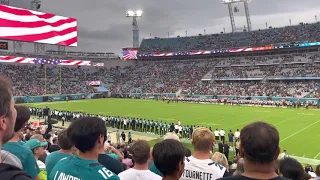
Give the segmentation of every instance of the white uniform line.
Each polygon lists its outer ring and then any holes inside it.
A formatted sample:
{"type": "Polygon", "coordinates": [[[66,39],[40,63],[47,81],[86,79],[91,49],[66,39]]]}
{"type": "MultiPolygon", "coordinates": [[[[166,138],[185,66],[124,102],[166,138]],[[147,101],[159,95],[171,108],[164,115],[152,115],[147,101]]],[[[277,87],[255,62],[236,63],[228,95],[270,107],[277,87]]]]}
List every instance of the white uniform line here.
{"type": "Polygon", "coordinates": [[[320,155],[320,151],[314,158],[315,159],[320,155]]]}
{"type": "Polygon", "coordinates": [[[316,121],[315,123],[313,123],[306,127],[292,134],[284,139],[283,139],[279,142],[282,142],[292,137],[293,136],[294,136],[299,133],[312,126],[320,122],[320,120],[316,121]]]}

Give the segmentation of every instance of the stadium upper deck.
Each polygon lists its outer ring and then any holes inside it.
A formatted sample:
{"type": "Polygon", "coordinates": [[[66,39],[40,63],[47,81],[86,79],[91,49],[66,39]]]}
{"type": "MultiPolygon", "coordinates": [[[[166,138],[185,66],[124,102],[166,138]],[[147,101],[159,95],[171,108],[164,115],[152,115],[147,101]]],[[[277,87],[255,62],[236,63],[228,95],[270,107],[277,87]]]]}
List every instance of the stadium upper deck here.
{"type": "Polygon", "coordinates": [[[209,50],[229,48],[255,47],[266,46],[273,44],[283,43],[288,42],[316,42],[320,41],[320,23],[315,23],[311,24],[302,24],[295,26],[289,26],[281,28],[277,28],[247,32],[220,34],[203,35],[187,37],[166,38],[146,39],[143,40],[140,46],[139,53],[154,53],[169,52],[188,51],[209,50]]]}

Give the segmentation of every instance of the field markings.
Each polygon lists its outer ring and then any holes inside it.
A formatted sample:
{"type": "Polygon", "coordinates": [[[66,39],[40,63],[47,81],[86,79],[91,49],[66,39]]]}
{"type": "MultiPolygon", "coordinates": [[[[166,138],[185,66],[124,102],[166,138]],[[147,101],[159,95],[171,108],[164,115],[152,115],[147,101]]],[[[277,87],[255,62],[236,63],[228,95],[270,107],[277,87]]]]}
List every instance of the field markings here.
{"type": "Polygon", "coordinates": [[[266,116],[256,118],[252,120],[247,121],[234,125],[227,128],[225,129],[231,129],[229,128],[235,127],[248,123],[249,122],[262,120],[260,119],[265,118],[272,116],[280,114],[285,113],[285,110],[284,112],[280,112],[280,113],[273,114],[266,116]]]}
{"type": "Polygon", "coordinates": [[[292,137],[293,136],[294,136],[299,133],[312,126],[320,122],[320,120],[317,121],[302,129],[292,134],[284,139],[280,141],[280,143],[292,137]]]}
{"type": "Polygon", "coordinates": [[[320,155],[320,151],[314,158],[315,159],[320,155]]]}
{"type": "Polygon", "coordinates": [[[273,124],[274,126],[288,121],[294,119],[299,118],[297,117],[301,117],[301,114],[300,116],[296,116],[291,118],[286,119],[277,123],[273,124]]]}

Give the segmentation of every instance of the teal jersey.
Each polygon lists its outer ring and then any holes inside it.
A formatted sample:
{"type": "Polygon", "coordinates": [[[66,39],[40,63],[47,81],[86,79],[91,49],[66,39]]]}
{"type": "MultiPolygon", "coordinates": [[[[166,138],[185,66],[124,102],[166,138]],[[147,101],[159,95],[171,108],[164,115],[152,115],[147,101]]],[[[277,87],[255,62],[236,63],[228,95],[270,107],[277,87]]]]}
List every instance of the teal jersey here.
{"type": "Polygon", "coordinates": [[[72,154],[68,154],[57,151],[50,153],[47,157],[45,162],[46,166],[46,170],[48,175],[50,174],[52,169],[53,169],[57,162],[61,161],[60,160],[64,158],[73,156],[72,154]]]}
{"type": "Polygon", "coordinates": [[[24,141],[20,140],[19,139],[18,143],[23,146],[25,143],[24,141]]]}
{"type": "Polygon", "coordinates": [[[98,160],[86,160],[82,159],[77,156],[72,156],[72,157],[61,159],[55,166],[48,177],[48,180],[66,180],[64,179],[81,180],[120,180],[119,177],[99,163],[98,160]]]}
{"type": "Polygon", "coordinates": [[[157,168],[154,163],[155,162],[152,162],[149,169],[150,171],[162,177],[163,175],[157,168]]]}
{"type": "Polygon", "coordinates": [[[5,150],[9,152],[18,157],[21,162],[22,166],[23,166],[23,170],[25,170],[33,179],[37,177],[40,171],[40,170],[33,154],[31,150],[30,149],[25,147],[18,142],[8,142],[3,145],[2,150],[5,150]]]}
{"type": "Polygon", "coordinates": [[[119,161],[120,161],[120,157],[116,154],[112,153],[107,153],[105,154],[113,158],[114,159],[118,160],[119,161]]]}

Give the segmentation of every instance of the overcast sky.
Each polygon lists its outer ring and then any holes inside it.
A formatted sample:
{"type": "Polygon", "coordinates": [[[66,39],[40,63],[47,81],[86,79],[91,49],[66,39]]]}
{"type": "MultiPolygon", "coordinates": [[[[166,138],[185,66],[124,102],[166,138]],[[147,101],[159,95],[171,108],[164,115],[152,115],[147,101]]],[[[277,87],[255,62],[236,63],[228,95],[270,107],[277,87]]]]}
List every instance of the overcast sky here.
{"type": "MultiPolygon", "coordinates": [[[[171,37],[179,35],[184,36],[188,30],[188,36],[200,34],[204,34],[204,28],[207,34],[217,33],[222,32],[224,27],[227,33],[231,31],[230,21],[227,6],[222,3],[222,0],[201,0],[197,1],[191,0],[88,0],[41,0],[42,3],[40,11],[54,13],[62,16],[73,17],[78,20],[78,47],[74,48],[68,48],[66,50],[96,52],[113,52],[119,55],[122,47],[132,47],[132,19],[124,17],[127,10],[143,10],[143,17],[138,19],[140,31],[140,42],[145,38],[149,38],[151,33],[152,37],[168,37],[168,31],[171,37]]],[[[320,18],[320,14],[319,10],[320,6],[319,0],[251,0],[249,6],[252,24],[253,29],[265,28],[266,21],[269,26],[277,27],[289,25],[289,19],[292,19],[292,24],[297,24],[300,22],[315,22],[315,14],[320,18]]],[[[240,12],[235,15],[236,27],[243,27],[246,23],[243,4],[237,4],[240,12]]],[[[31,0],[10,0],[10,5],[29,9],[31,0]]],[[[24,51],[33,51],[33,46],[28,45],[24,45],[24,51]]],[[[47,49],[57,49],[57,47],[48,45],[47,49]]]]}

